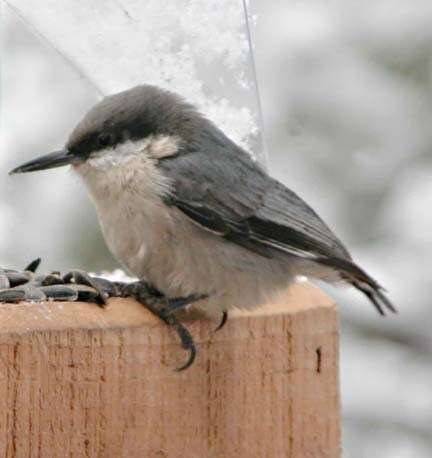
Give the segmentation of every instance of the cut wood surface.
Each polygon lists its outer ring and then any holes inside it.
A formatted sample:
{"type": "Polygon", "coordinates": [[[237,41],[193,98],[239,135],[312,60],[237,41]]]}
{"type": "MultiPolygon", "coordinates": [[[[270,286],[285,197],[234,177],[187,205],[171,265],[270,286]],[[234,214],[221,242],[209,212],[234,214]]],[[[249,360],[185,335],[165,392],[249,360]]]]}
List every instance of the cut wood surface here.
{"type": "Polygon", "coordinates": [[[198,350],[197,360],[191,368],[180,373],[174,371],[187,357],[175,334],[139,304],[131,300],[111,299],[106,310],[88,303],[0,304],[0,457],[149,457],[190,458],[271,457],[320,458],[340,456],[340,423],[338,369],[338,320],[334,304],[318,289],[306,283],[297,283],[277,301],[252,312],[233,312],[223,330],[213,332],[216,323],[206,320],[189,321],[187,325],[194,337],[198,350]]]}

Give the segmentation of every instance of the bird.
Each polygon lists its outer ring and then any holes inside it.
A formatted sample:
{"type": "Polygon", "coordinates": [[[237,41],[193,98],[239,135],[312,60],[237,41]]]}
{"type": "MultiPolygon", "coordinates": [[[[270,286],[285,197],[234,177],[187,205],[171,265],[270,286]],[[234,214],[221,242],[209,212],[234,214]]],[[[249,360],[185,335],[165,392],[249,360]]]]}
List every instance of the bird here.
{"type": "Polygon", "coordinates": [[[190,349],[190,359],[181,369],[189,366],[195,358],[196,350],[191,336],[185,327],[176,317],[177,310],[184,307],[193,307],[212,317],[223,313],[223,325],[231,308],[249,309],[257,307],[278,295],[300,276],[337,284],[351,285],[365,295],[381,315],[396,311],[381,285],[353,260],[348,250],[312,208],[295,193],[279,181],[271,177],[255,159],[182,97],[171,91],[150,85],[140,85],[104,98],[88,111],[72,132],[63,149],[30,161],[12,170],[11,174],[43,170],[69,165],[81,178],[95,206],[105,240],[114,257],[140,281],[129,290],[145,304],[152,304],[148,296],[166,300],[163,307],[150,306],[151,311],[177,330],[184,348],[190,349]]]}

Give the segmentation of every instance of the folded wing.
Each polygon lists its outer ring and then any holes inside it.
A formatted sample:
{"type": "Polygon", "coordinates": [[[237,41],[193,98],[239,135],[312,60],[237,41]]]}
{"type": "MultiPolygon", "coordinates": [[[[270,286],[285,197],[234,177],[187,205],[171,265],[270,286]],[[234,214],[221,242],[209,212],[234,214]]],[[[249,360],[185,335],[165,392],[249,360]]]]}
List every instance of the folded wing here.
{"type": "Polygon", "coordinates": [[[380,285],[354,263],[348,251],[323,221],[300,197],[280,183],[268,176],[250,156],[226,138],[222,132],[216,131],[204,137],[205,152],[198,141],[195,151],[177,155],[160,161],[159,165],[172,181],[173,191],[166,199],[167,204],[176,207],[194,222],[204,229],[258,254],[270,258],[284,253],[310,260],[338,272],[341,278],[355,287],[368,297],[380,313],[384,314],[385,307],[394,312],[394,308],[382,292],[380,285]]]}

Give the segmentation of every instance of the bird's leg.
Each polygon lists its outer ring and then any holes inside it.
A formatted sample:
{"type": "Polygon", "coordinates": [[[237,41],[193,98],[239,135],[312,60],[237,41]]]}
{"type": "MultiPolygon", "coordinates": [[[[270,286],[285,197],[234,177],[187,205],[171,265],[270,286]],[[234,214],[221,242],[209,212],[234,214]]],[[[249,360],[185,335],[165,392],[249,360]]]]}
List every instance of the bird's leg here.
{"type": "Polygon", "coordinates": [[[115,285],[121,297],[127,297],[131,296],[141,302],[146,300],[150,302],[159,302],[163,301],[165,303],[166,313],[170,314],[191,304],[200,300],[204,299],[209,296],[195,294],[184,297],[167,298],[165,295],[148,283],[144,281],[138,281],[131,283],[126,283],[116,282],[115,285]]]}
{"type": "Polygon", "coordinates": [[[137,281],[126,283],[117,281],[113,283],[117,291],[116,297],[132,297],[140,302],[147,300],[162,300],[164,297],[164,295],[150,284],[144,281],[137,281]]]}
{"type": "Polygon", "coordinates": [[[191,366],[195,359],[196,355],[196,347],[189,331],[179,320],[173,312],[205,297],[202,295],[191,295],[184,298],[167,298],[159,291],[151,285],[143,281],[132,282],[127,284],[121,283],[115,283],[121,297],[132,297],[139,302],[168,325],[175,330],[180,339],[183,348],[189,351],[189,357],[186,363],[177,369],[178,372],[186,369],[191,366]]]}

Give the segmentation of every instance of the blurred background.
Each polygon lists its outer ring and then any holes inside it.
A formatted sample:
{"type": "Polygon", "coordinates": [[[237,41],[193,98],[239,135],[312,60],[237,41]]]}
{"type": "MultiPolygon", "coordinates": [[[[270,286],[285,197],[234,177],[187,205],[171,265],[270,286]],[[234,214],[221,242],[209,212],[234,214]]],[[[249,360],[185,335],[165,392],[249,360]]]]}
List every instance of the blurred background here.
{"type": "MultiPolygon", "coordinates": [[[[348,246],[355,259],[390,291],[390,297],[400,310],[399,316],[382,319],[356,292],[326,288],[341,306],[341,371],[344,457],[422,458],[432,456],[432,128],[432,2],[428,0],[378,0],[372,3],[355,0],[252,0],[251,5],[256,64],[268,153],[267,165],[271,173],[309,202],[348,246]]],[[[0,266],[22,268],[35,257],[42,256],[45,270],[76,267],[93,271],[114,269],[118,266],[105,247],[91,203],[77,178],[65,170],[42,174],[8,178],[7,171],[24,160],[60,147],[74,125],[100,97],[91,82],[73,69],[66,59],[37,35],[33,29],[4,4],[2,19],[2,59],[0,187],[0,266]]]]}

